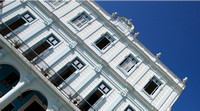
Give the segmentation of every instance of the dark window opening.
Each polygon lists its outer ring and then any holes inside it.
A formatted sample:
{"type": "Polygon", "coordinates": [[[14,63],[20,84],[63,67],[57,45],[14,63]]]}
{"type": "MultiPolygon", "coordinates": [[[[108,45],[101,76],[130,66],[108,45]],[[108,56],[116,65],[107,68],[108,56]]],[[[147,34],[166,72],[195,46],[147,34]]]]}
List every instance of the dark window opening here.
{"type": "Polygon", "coordinates": [[[42,40],[36,44],[30,49],[29,49],[22,54],[30,61],[34,59],[35,57],[43,52],[51,46],[51,45],[44,39],[42,40]],[[33,52],[34,51],[36,52],[33,52]]]}
{"type": "Polygon", "coordinates": [[[98,89],[88,99],[86,99],[87,100],[80,103],[80,105],[79,107],[82,111],[88,111],[92,105],[96,103],[95,102],[97,102],[99,98],[101,98],[102,95],[104,94],[99,90],[98,89]],[[86,102],[86,101],[88,101],[86,102]],[[87,102],[89,102],[87,103],[87,102]],[[88,104],[89,103],[89,104],[88,104]]]}
{"type": "Polygon", "coordinates": [[[29,105],[24,111],[45,111],[45,109],[37,102],[35,101],[29,105]]]}
{"type": "Polygon", "coordinates": [[[153,95],[157,89],[158,89],[161,84],[154,76],[145,86],[144,89],[149,95],[153,95]]]}
{"type": "Polygon", "coordinates": [[[1,110],[4,111],[12,111],[14,109],[14,105],[11,103],[9,104],[3,109],[1,110]]]}
{"type": "Polygon", "coordinates": [[[15,83],[15,82],[19,80],[19,76],[14,72],[13,72],[9,74],[5,79],[1,80],[1,82],[4,86],[8,88],[10,86],[15,83]]]}
{"type": "Polygon", "coordinates": [[[106,34],[103,36],[95,42],[96,46],[101,50],[102,50],[109,46],[114,40],[115,39],[111,38],[108,34],[106,34]]]}
{"type": "Polygon", "coordinates": [[[26,23],[26,21],[20,16],[22,15],[19,15],[15,16],[15,17],[11,19],[4,23],[7,25],[1,24],[0,25],[0,34],[2,34],[4,36],[10,33],[12,29],[13,30],[14,30],[26,23]]]}
{"type": "Polygon", "coordinates": [[[18,97],[19,100],[22,100],[32,92],[33,91],[27,91],[25,92],[18,97]]]}
{"type": "Polygon", "coordinates": [[[63,68],[58,71],[58,74],[64,79],[62,79],[56,74],[53,75],[50,79],[50,80],[56,87],[60,85],[63,81],[64,80],[66,79],[71,75],[77,70],[71,63],[68,63],[68,64],[63,67],[63,68]]]}

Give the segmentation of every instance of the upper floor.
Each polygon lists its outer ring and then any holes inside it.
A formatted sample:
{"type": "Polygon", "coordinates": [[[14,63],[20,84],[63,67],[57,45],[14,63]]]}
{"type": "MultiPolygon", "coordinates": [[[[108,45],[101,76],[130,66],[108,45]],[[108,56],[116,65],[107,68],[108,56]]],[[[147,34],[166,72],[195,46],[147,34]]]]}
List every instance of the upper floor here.
{"type": "Polygon", "coordinates": [[[155,56],[134,37],[137,35],[131,35],[134,31],[134,27],[130,20],[124,17],[118,17],[115,19],[116,14],[110,15],[95,2],[69,1],[64,1],[40,1],[36,2],[32,1],[5,1],[5,5],[2,10],[1,20],[2,20],[0,31],[1,35],[13,44],[17,50],[44,75],[65,95],[74,102],[76,97],[76,92],[80,96],[78,104],[79,108],[83,110],[93,107],[95,109],[112,109],[118,110],[130,108],[137,110],[150,110],[153,106],[153,110],[162,110],[171,107],[185,87],[185,84],[177,77],[155,56]],[[91,97],[96,97],[96,101],[91,101],[91,97]],[[107,107],[111,105],[114,107],[107,107]]]}

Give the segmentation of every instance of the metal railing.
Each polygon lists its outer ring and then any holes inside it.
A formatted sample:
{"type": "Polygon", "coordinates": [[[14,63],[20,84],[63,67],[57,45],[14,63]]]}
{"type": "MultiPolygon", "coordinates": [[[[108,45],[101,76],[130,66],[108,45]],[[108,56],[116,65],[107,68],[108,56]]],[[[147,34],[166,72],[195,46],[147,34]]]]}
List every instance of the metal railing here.
{"type": "Polygon", "coordinates": [[[50,77],[55,74],[56,74],[58,78],[62,80],[62,84],[63,82],[66,84],[61,87],[58,86],[58,87],[55,86],[56,90],[57,89],[66,97],[75,105],[79,108],[80,103],[84,102],[88,103],[93,110],[95,110],[92,106],[73,89],[56,71],[54,71],[43,59],[47,56],[43,56],[39,55],[21,39],[12,29],[8,27],[8,25],[1,21],[0,22],[0,23],[6,26],[11,32],[5,36],[4,37],[11,45],[12,46],[16,48],[31,65],[32,66],[33,66],[44,76],[52,83],[51,79],[50,77]],[[34,59],[30,61],[25,57],[24,52],[29,49],[33,52],[33,53],[37,55],[34,59]]]}

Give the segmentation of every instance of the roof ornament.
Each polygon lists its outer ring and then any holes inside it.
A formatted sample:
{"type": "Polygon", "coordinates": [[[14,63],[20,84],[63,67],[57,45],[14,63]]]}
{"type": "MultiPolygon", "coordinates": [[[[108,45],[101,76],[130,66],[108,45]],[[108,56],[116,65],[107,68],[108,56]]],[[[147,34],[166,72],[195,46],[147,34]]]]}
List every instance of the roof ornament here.
{"type": "Polygon", "coordinates": [[[115,13],[112,13],[112,16],[113,18],[117,16],[117,12],[113,12],[115,13]]]}
{"type": "Polygon", "coordinates": [[[132,22],[132,19],[127,19],[126,17],[122,16],[117,16],[117,20],[116,18],[117,22],[116,25],[126,34],[124,35],[129,35],[130,33],[134,33],[135,29],[134,31],[134,26],[132,22]]]}
{"type": "Polygon", "coordinates": [[[162,53],[160,52],[155,55],[157,56],[155,57],[160,58],[162,53]]]}
{"type": "Polygon", "coordinates": [[[186,83],[188,79],[188,77],[186,77],[182,80],[184,84],[185,83],[186,83]]]}
{"type": "Polygon", "coordinates": [[[139,32],[135,33],[133,37],[136,38],[139,36],[139,32]]]}

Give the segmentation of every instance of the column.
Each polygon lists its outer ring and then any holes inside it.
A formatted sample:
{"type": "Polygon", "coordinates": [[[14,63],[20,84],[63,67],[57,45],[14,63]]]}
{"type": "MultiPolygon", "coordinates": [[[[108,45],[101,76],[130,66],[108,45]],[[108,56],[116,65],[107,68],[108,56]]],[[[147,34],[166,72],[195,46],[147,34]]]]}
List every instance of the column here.
{"type": "Polygon", "coordinates": [[[0,107],[1,105],[0,110],[2,110],[4,108],[19,96],[24,92],[21,92],[21,90],[29,84],[30,84],[31,80],[33,80],[33,77],[32,76],[28,78],[24,78],[24,80],[18,82],[18,84],[14,87],[7,93],[1,98],[0,99],[0,107]]]}

